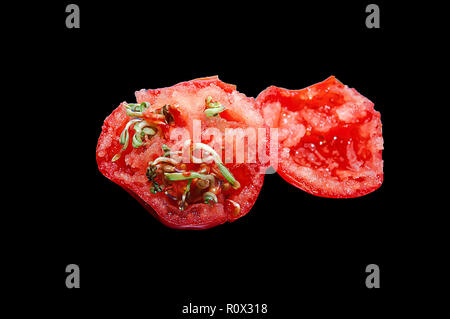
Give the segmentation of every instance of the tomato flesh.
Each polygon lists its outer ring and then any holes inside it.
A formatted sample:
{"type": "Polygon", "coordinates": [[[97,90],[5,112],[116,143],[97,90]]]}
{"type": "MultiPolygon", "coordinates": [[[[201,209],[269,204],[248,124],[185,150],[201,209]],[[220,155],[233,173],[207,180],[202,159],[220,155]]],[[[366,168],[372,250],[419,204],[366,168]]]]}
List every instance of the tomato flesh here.
{"type": "MultiPolygon", "coordinates": [[[[225,129],[252,127],[256,128],[266,126],[254,99],[237,92],[235,86],[222,82],[216,76],[184,82],[171,87],[153,90],[141,90],[136,92],[137,103],[149,102],[150,107],[143,112],[143,119],[157,125],[157,134],[150,138],[145,137],[145,146],[135,148],[130,145],[124,150],[119,142],[119,137],[130,119],[122,104],[109,116],[105,120],[97,147],[97,161],[100,171],[107,177],[124,188],[165,225],[173,228],[194,229],[205,229],[227,222],[231,222],[247,214],[256,200],[264,180],[260,163],[250,163],[240,164],[225,162],[226,169],[240,182],[240,188],[211,189],[217,197],[218,203],[205,203],[202,199],[202,192],[196,188],[196,181],[192,180],[190,196],[186,201],[187,205],[184,209],[180,209],[180,199],[185,192],[188,183],[187,180],[165,183],[161,182],[162,174],[153,180],[166,187],[163,191],[151,193],[151,188],[154,183],[145,175],[150,162],[163,155],[163,143],[172,150],[178,150],[185,140],[171,140],[171,133],[180,128],[186,129],[190,134],[187,138],[193,138],[193,121],[198,120],[201,124],[201,134],[208,128],[215,128],[223,133],[225,129]],[[205,100],[209,95],[227,108],[220,116],[209,118],[204,115],[205,100]],[[161,124],[161,108],[168,104],[173,124],[161,124]],[[229,200],[239,205],[239,209],[229,204],[229,200]],[[113,160],[120,152],[121,156],[117,160],[113,160]]],[[[189,171],[196,171],[200,168],[198,164],[187,163],[184,167],[183,176],[189,177],[189,171]]],[[[211,136],[201,136],[201,143],[211,143],[211,136]]],[[[214,162],[210,164],[210,169],[220,173],[214,162]]],[[[129,131],[130,139],[135,132],[130,125],[129,131]]],[[[217,180],[222,179],[219,185],[224,186],[223,176],[217,176],[217,180]]]]}
{"type": "Polygon", "coordinates": [[[374,191],[381,185],[383,177],[382,164],[382,156],[383,142],[380,115],[373,107],[373,103],[354,90],[344,85],[333,76],[324,81],[301,90],[289,90],[272,86],[261,93],[257,99],[265,118],[266,124],[279,129],[279,142],[278,173],[290,183],[310,193],[318,196],[340,198],[358,197],[374,191]]]}

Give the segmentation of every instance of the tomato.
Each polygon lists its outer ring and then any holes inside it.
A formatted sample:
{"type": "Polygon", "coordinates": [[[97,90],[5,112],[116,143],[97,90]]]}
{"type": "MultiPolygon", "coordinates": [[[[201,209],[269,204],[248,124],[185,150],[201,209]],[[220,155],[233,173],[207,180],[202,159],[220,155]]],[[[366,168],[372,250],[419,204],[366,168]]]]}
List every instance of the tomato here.
{"type": "MultiPolygon", "coordinates": [[[[247,144],[244,149],[244,162],[237,161],[239,151],[233,149],[234,141],[224,138],[226,131],[265,128],[265,122],[254,98],[250,98],[236,91],[236,87],[221,81],[216,77],[208,77],[180,83],[171,87],[151,90],[141,90],[136,92],[137,103],[122,103],[106,118],[97,144],[96,157],[99,169],[102,174],[125,189],[164,224],[172,228],[193,229],[203,229],[234,221],[248,213],[255,202],[263,184],[265,167],[260,160],[250,161],[251,153],[247,144]],[[193,163],[194,156],[200,159],[202,153],[204,159],[193,163]],[[189,161],[179,161],[186,153],[189,161]],[[226,159],[227,149],[230,145],[232,150],[226,159]],[[194,134],[200,135],[196,141],[194,134]]],[[[267,138],[266,134],[257,138],[260,143],[267,138]]]]}
{"type": "Polygon", "coordinates": [[[336,198],[348,198],[362,196],[379,188],[383,180],[383,166],[382,155],[383,143],[380,113],[374,110],[374,104],[355,90],[346,86],[332,76],[324,81],[300,90],[292,90],[271,86],[259,94],[257,102],[262,111],[267,125],[278,129],[279,138],[278,149],[278,173],[291,184],[313,195],[336,198]]]}

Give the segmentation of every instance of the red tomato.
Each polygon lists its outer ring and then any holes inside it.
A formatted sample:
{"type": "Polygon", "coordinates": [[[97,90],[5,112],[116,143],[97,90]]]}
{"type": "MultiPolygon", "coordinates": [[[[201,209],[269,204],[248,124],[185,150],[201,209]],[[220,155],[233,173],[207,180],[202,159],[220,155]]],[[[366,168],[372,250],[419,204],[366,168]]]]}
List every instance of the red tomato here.
{"type": "Polygon", "coordinates": [[[376,190],[383,182],[383,166],[382,155],[383,143],[380,113],[374,110],[374,104],[355,90],[344,85],[332,76],[322,82],[300,90],[289,90],[272,86],[261,92],[257,99],[267,125],[279,129],[278,173],[291,184],[313,195],[336,198],[348,198],[361,196],[376,190]]]}
{"type": "MultiPolygon", "coordinates": [[[[264,120],[256,104],[255,100],[237,92],[235,86],[222,82],[216,76],[184,82],[171,87],[153,90],[141,90],[136,92],[137,104],[122,103],[105,120],[97,147],[96,157],[99,169],[105,176],[125,189],[165,225],[175,228],[200,229],[209,228],[223,223],[227,221],[231,222],[247,214],[257,199],[264,180],[264,166],[258,162],[235,163],[236,154],[232,153],[232,163],[228,163],[221,157],[222,166],[214,160],[209,163],[171,163],[166,152],[174,152],[181,149],[187,138],[192,139],[194,131],[194,120],[201,122],[201,144],[213,147],[214,142],[219,143],[218,148],[224,148],[229,141],[218,141],[207,134],[208,129],[215,129],[221,133],[228,129],[265,128],[264,120]],[[178,141],[170,138],[179,129],[184,129],[191,135],[178,141]],[[124,145],[127,133],[128,131],[128,145],[124,145]],[[216,116],[206,116],[211,110],[216,116]],[[137,140],[133,140],[138,133],[142,133],[137,140]],[[146,109],[139,109],[143,104],[146,109]],[[141,126],[137,131],[135,125],[141,126]]],[[[249,156],[247,149],[245,156],[249,156]]]]}

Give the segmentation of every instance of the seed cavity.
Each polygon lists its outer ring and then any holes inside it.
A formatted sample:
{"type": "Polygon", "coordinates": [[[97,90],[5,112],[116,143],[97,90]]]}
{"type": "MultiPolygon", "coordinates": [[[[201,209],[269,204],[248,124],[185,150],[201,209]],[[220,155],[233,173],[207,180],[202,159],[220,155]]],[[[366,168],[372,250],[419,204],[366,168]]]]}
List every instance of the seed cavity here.
{"type": "Polygon", "coordinates": [[[208,153],[212,156],[212,158],[218,167],[220,171],[223,176],[231,185],[234,189],[238,189],[240,187],[240,183],[236,180],[232,174],[225,166],[221,160],[220,157],[214,149],[208,145],[201,143],[194,143],[194,144],[193,148],[202,150],[208,153]]]}
{"type": "Polygon", "coordinates": [[[113,162],[118,160],[121,156],[122,152],[127,149],[130,137],[129,134],[129,127],[134,124],[133,128],[135,132],[132,138],[132,145],[134,148],[138,148],[146,144],[145,142],[146,138],[151,139],[158,131],[158,125],[172,124],[173,118],[169,110],[169,105],[164,105],[161,109],[149,114],[147,113],[144,120],[144,112],[151,106],[149,102],[135,103],[127,103],[125,102],[121,104],[124,106],[127,116],[134,117],[126,125],[119,138],[119,142],[123,147],[112,159],[113,162]]]}

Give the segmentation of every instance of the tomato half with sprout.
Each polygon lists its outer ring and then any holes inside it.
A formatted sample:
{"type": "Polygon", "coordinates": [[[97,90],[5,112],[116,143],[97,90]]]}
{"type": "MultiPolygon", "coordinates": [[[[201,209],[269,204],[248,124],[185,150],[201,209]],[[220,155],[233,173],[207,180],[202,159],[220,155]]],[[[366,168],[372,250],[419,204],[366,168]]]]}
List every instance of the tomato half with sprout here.
{"type": "MultiPolygon", "coordinates": [[[[122,103],[105,119],[97,147],[96,156],[99,169],[102,174],[125,189],[164,224],[172,228],[191,229],[205,229],[227,222],[231,222],[247,214],[255,202],[263,184],[265,167],[258,158],[253,160],[250,144],[245,144],[243,150],[244,154],[238,154],[237,139],[226,139],[226,132],[265,129],[264,120],[254,98],[250,98],[236,91],[236,87],[221,81],[216,77],[208,77],[180,83],[171,87],[152,90],[141,90],[136,92],[137,103],[122,103]],[[227,147],[233,148],[226,159],[227,147]],[[244,156],[244,161],[236,161],[239,155],[244,156]]],[[[257,136],[256,145],[267,145],[267,134],[257,136]]]]}
{"type": "Polygon", "coordinates": [[[335,198],[349,198],[363,196],[379,188],[383,180],[383,166],[382,155],[383,143],[380,113],[374,110],[374,104],[355,90],[344,85],[333,76],[324,81],[300,90],[292,90],[271,86],[259,94],[257,101],[262,110],[267,125],[279,129],[278,160],[278,173],[291,184],[313,195],[335,198]]]}

